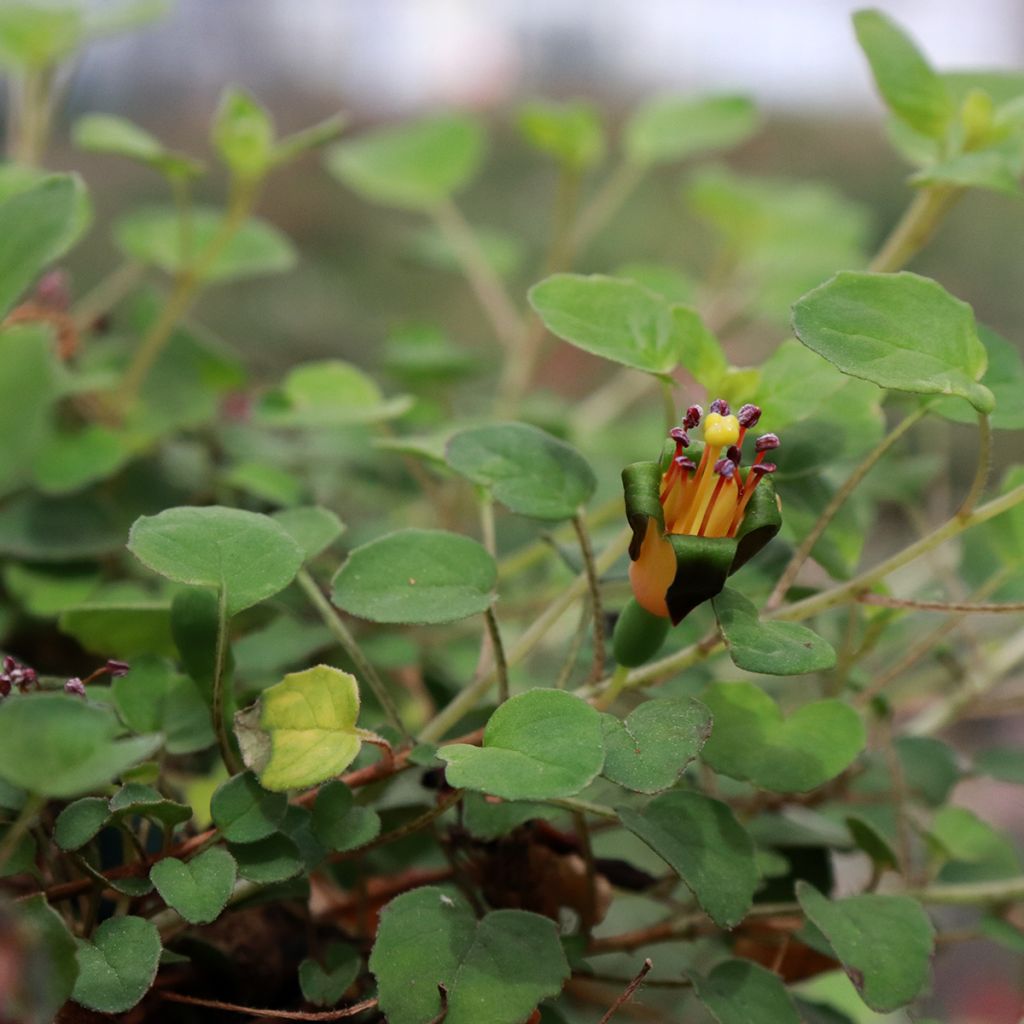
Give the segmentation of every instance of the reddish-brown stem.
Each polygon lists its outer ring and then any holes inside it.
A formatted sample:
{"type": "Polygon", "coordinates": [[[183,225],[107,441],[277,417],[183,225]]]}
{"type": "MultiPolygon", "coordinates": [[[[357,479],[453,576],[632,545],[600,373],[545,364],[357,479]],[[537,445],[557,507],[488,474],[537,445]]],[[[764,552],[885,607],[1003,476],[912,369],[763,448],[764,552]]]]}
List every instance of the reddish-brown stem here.
{"type": "Polygon", "coordinates": [[[257,1008],[197,997],[166,991],[160,991],[160,998],[172,1002],[249,1015],[253,1017],[293,1021],[334,1021],[356,1016],[377,1006],[378,999],[366,1000],[343,1009],[317,1012],[291,1011],[257,1008]]]}

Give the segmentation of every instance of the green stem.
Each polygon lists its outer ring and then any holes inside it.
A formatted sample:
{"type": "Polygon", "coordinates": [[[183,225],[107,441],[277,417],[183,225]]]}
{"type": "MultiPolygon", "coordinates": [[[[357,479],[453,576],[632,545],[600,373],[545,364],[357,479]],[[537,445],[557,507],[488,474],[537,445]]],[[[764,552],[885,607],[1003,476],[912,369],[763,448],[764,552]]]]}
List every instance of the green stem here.
{"type": "Polygon", "coordinates": [[[498,624],[492,607],[488,607],[484,613],[485,620],[494,658],[498,693],[498,703],[503,703],[509,699],[509,687],[508,666],[498,624]]]}
{"type": "Polygon", "coordinates": [[[599,698],[595,704],[598,709],[604,711],[611,707],[619,695],[626,686],[630,676],[630,671],[628,666],[620,664],[615,669],[610,679],[604,687],[599,698]]]}
{"type": "Polygon", "coordinates": [[[989,416],[979,413],[978,417],[979,439],[978,463],[973,481],[957,513],[958,517],[965,518],[970,516],[983,492],[991,471],[992,461],[992,439],[991,422],[989,416]]]}
{"type": "Polygon", "coordinates": [[[25,834],[29,831],[36,816],[45,803],[43,798],[34,794],[28,796],[14,821],[8,827],[0,841],[0,870],[4,867],[9,859],[15,852],[19,843],[25,834]]]}
{"type": "Polygon", "coordinates": [[[597,571],[591,541],[582,514],[578,511],[571,521],[576,532],[590,593],[593,628],[594,657],[592,672],[592,681],[600,679],[605,667],[606,659],[606,647],[603,609],[600,586],[600,579],[597,571]]]}
{"type": "Polygon", "coordinates": [[[72,316],[76,329],[81,332],[89,329],[100,317],[114,308],[140,281],[145,271],[143,265],[129,261],[120,265],[102,279],[76,303],[72,311],[72,316]]]}
{"type": "Polygon", "coordinates": [[[872,272],[887,273],[898,271],[929,242],[946,214],[966,190],[962,187],[939,184],[933,184],[920,189],[867,268],[872,272]]]}
{"type": "Polygon", "coordinates": [[[328,629],[348,655],[359,673],[370,687],[388,720],[406,740],[412,741],[412,737],[402,721],[397,707],[384,683],[337,612],[324,595],[315,581],[306,569],[301,569],[295,578],[328,629]]]}
{"type": "Polygon", "coordinates": [[[575,814],[590,814],[618,822],[619,818],[615,810],[607,806],[576,798],[554,798],[542,802],[573,812],[575,814]]]}
{"type": "Polygon", "coordinates": [[[603,227],[630,195],[642,179],[646,169],[641,165],[625,160],[612,172],[587,206],[581,212],[572,239],[572,250],[578,254],[585,246],[603,227]]]}
{"type": "Polygon", "coordinates": [[[676,403],[675,405],[674,382],[669,378],[662,377],[660,380],[663,404],[663,410],[667,431],[678,425],[676,403]]]}
{"type": "Polygon", "coordinates": [[[837,490],[810,530],[797,548],[775,586],[764,607],[768,612],[779,606],[817,542],[840,509],[870,471],[911,427],[921,420],[927,411],[927,406],[922,406],[904,418],[862,461],[842,485],[837,490]]]}
{"type": "Polygon", "coordinates": [[[218,597],[218,625],[213,682],[212,705],[212,715],[220,753],[230,776],[237,774],[244,768],[235,750],[225,719],[225,675],[228,647],[228,623],[226,589],[221,587],[218,597]]]}
{"type": "Polygon", "coordinates": [[[431,213],[436,225],[449,244],[480,305],[487,316],[498,339],[510,353],[517,348],[524,332],[523,322],[503,283],[484,253],[472,228],[454,203],[447,199],[432,209],[431,213]]]}
{"type": "MultiPolygon", "coordinates": [[[[582,573],[538,616],[507,655],[508,666],[513,667],[526,657],[572,604],[588,590],[587,573],[582,573]]],[[[492,671],[476,680],[459,693],[442,711],[421,730],[420,737],[423,742],[434,742],[440,739],[466,714],[472,709],[495,681],[496,672],[492,671]]],[[[595,566],[599,575],[605,572],[627,551],[632,532],[627,526],[615,537],[595,560],[595,566]]]]}

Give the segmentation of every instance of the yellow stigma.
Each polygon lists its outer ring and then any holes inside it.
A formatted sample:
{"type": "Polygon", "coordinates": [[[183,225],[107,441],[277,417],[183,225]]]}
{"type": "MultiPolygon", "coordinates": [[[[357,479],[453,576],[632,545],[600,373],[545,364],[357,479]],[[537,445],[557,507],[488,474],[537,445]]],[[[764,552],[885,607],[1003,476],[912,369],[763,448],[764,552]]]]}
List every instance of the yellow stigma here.
{"type": "Polygon", "coordinates": [[[717,413],[709,413],[704,423],[703,437],[706,444],[711,446],[722,447],[736,444],[739,438],[740,426],[738,419],[735,415],[724,416],[717,413]]]}

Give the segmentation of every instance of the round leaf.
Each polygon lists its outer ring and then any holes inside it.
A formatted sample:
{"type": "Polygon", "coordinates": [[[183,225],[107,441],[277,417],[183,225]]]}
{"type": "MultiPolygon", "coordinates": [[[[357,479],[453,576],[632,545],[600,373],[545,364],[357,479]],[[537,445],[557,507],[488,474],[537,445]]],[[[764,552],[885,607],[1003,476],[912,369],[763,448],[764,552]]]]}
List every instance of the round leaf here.
{"type": "Polygon", "coordinates": [[[606,756],[602,774],[612,781],[637,792],[654,793],[670,788],[676,783],[687,765],[695,759],[711,731],[713,719],[707,707],[692,698],[661,698],[644,702],[622,722],[610,715],[603,715],[604,738],[606,756]]]}
{"type": "Polygon", "coordinates": [[[406,529],[386,535],[354,550],[335,576],[333,583],[333,601],[338,607],[351,614],[374,622],[435,624],[455,621],[487,610],[492,603],[497,574],[495,561],[479,543],[467,537],[439,530],[406,529]]]}
{"type": "Polygon", "coordinates": [[[832,779],[850,765],[864,747],[866,740],[864,726],[858,714],[843,702],[832,699],[806,704],[784,719],[781,711],[773,699],[752,683],[714,683],[701,694],[701,700],[709,707],[714,718],[714,730],[701,752],[701,759],[716,771],[734,778],[745,779],[762,788],[778,792],[806,792],[832,779]]]}
{"type": "Polygon", "coordinates": [[[800,1019],[782,981],[778,975],[747,959],[728,959],[717,964],[706,977],[693,977],[696,995],[720,1024],[799,1024],[800,1019]]]}
{"type": "Polygon", "coordinates": [[[213,821],[227,840],[234,843],[246,843],[258,841],[274,833],[282,821],[287,810],[287,798],[284,794],[271,792],[261,787],[251,771],[234,776],[221,784],[213,794],[210,805],[210,812],[213,821]]]}
{"type": "Polygon", "coordinates": [[[442,115],[410,124],[382,128],[336,146],[327,155],[328,168],[334,176],[370,201],[414,209],[430,209],[451,196],[472,178],[480,164],[484,147],[483,131],[477,121],[464,115],[442,115]]]}
{"type": "Polygon", "coordinates": [[[204,508],[186,507],[170,509],[151,517],[143,516],[134,523],[129,536],[128,549],[147,567],[177,582],[225,590],[227,613],[231,615],[276,594],[292,581],[303,561],[303,552],[283,527],[265,515],[212,505],[204,508]]]}
{"type": "Polygon", "coordinates": [[[358,976],[361,962],[360,954],[353,946],[338,942],[330,944],[326,952],[324,965],[313,959],[303,960],[299,966],[299,983],[304,998],[315,1005],[325,1007],[334,1006],[342,997],[358,976]]]}
{"type": "Polygon", "coordinates": [[[111,709],[88,704],[79,698],[56,693],[38,693],[0,702],[0,779],[43,796],[59,798],[73,797],[100,788],[132,766],[152,755],[160,746],[161,736],[119,738],[122,728],[111,709]]]}
{"type": "Polygon", "coordinates": [[[312,825],[315,837],[326,847],[336,852],[355,849],[375,839],[380,832],[381,824],[376,811],[355,804],[351,790],[345,783],[336,780],[326,783],[318,792],[312,815],[312,825]]]}
{"type": "Polygon", "coordinates": [[[315,506],[286,509],[275,513],[271,517],[283,527],[303,552],[305,560],[309,561],[319,555],[343,533],[345,527],[336,514],[327,509],[315,506]]]}
{"type": "Polygon", "coordinates": [[[17,904],[17,920],[28,950],[28,955],[17,973],[21,977],[8,980],[5,987],[5,1012],[17,1015],[11,1019],[25,1020],[27,1024],[45,1024],[56,1017],[60,1009],[71,995],[78,972],[75,940],[70,933],[64,920],[40,892],[21,899],[17,904]]]}
{"type": "Polygon", "coordinates": [[[825,936],[866,1005],[879,1012],[889,1012],[909,1004],[928,983],[934,936],[932,925],[919,903],[908,897],[870,894],[830,901],[809,883],[800,880],[796,887],[796,895],[807,917],[825,936]]]}
{"type": "Polygon", "coordinates": [[[106,823],[110,816],[108,801],[101,797],[85,797],[66,806],[57,817],[54,830],[54,839],[60,848],[67,851],[73,851],[79,849],[96,836],[106,823]]]}
{"type": "Polygon", "coordinates": [[[137,1004],[148,990],[156,975],[161,954],[161,944],[158,931],[150,921],[134,916],[110,918],[97,927],[92,941],[79,940],[77,954],[79,973],[71,998],[83,1006],[104,1013],[123,1013],[137,1004]]]}
{"type": "Polygon", "coordinates": [[[668,863],[693,893],[702,908],[721,927],[732,928],[746,915],[760,880],[753,842],[727,805],[698,793],[677,790],[664,793],[651,801],[643,811],[621,808],[617,811],[622,823],[668,863]]]}
{"type": "Polygon", "coordinates": [[[237,863],[238,872],[241,877],[260,885],[269,885],[285,881],[298,875],[303,871],[305,865],[298,846],[292,839],[280,832],[256,842],[231,847],[231,852],[237,863]]]}
{"type": "Polygon", "coordinates": [[[449,466],[475,483],[490,489],[495,499],[517,514],[545,520],[559,520],[571,518],[591,497],[596,486],[594,474],[586,461],[575,448],[535,427],[518,423],[498,423],[458,431],[449,440],[446,451],[446,460],[449,466]]]}
{"type": "Polygon", "coordinates": [[[150,878],[164,901],[191,924],[205,924],[216,920],[225,907],[234,887],[236,875],[236,862],[224,847],[216,846],[202,852],[187,862],[171,857],[165,858],[154,865],[150,872],[150,878]]]}
{"type": "Polygon", "coordinates": [[[630,160],[641,165],[683,159],[693,155],[735,146],[754,133],[757,127],[757,111],[747,97],[726,95],[694,98],[673,96],[658,97],[641,106],[632,116],[626,126],[625,149],[630,160]]]}
{"type": "Polygon", "coordinates": [[[478,922],[464,897],[432,887],[423,887],[393,899],[382,912],[369,967],[378,982],[380,1005],[390,1024],[431,1024],[441,1010],[440,984],[447,990],[446,1024],[521,1024],[541,1000],[558,994],[570,973],[554,922],[540,915],[517,910],[495,910],[478,922]],[[423,982],[410,985],[410,978],[423,982]]]}
{"type": "Polygon", "coordinates": [[[509,699],[494,712],[485,729],[482,748],[464,744],[450,744],[439,749],[438,756],[447,763],[446,778],[453,787],[472,789],[511,800],[549,799],[574,795],[587,786],[601,770],[604,759],[601,715],[588,704],[567,692],[556,690],[532,690],[509,699]]]}
{"type": "Polygon", "coordinates": [[[793,307],[793,327],[800,341],[844,372],[890,389],[926,394],[954,395],[966,399],[981,413],[990,413],[994,407],[993,393],[978,382],[987,368],[986,350],[979,339],[971,307],[951,295],[936,282],[912,273],[885,274],[842,272],[801,298],[793,307]]]}

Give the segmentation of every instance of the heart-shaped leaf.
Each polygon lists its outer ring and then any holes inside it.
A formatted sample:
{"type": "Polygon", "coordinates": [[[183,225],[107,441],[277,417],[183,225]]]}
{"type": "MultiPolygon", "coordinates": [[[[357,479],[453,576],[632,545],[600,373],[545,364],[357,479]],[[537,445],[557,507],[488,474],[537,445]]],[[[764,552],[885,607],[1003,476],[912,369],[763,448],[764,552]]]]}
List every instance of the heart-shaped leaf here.
{"type": "Polygon", "coordinates": [[[747,959],[727,959],[717,964],[706,977],[692,976],[697,997],[720,1024],[799,1024],[800,1019],[782,981],[778,975],[747,959]]]}
{"type": "Polygon", "coordinates": [[[305,866],[301,852],[296,842],[288,836],[281,833],[277,833],[256,842],[231,846],[231,852],[236,862],[239,876],[259,885],[269,885],[288,880],[300,874],[305,866]]]}
{"type": "Polygon", "coordinates": [[[325,784],[318,792],[312,815],[312,827],[316,838],[328,848],[337,852],[358,848],[373,840],[380,832],[381,825],[379,816],[373,809],[356,805],[351,791],[345,783],[335,780],[325,784]]]}
{"type": "Polygon", "coordinates": [[[425,119],[411,124],[382,128],[338,145],[327,153],[327,166],[334,176],[369,200],[383,204],[415,209],[429,209],[438,205],[465,185],[475,175],[483,155],[485,138],[477,120],[464,115],[451,114],[425,119]]]}
{"type": "Polygon", "coordinates": [[[843,372],[890,389],[924,394],[955,395],[967,400],[981,413],[990,413],[994,407],[993,394],[979,381],[986,369],[988,356],[978,335],[972,308],[954,297],[934,281],[911,273],[885,274],[841,272],[803,297],[793,306],[793,328],[802,343],[831,362],[843,372]]]}
{"type": "Polygon", "coordinates": [[[622,823],[667,862],[690,889],[705,912],[721,927],[732,928],[746,915],[760,880],[753,842],[727,805],[698,793],[675,790],[657,796],[642,810],[619,808],[618,813],[622,823]]]}
{"type": "Polygon", "coordinates": [[[54,840],[62,850],[73,851],[81,848],[99,833],[110,817],[110,812],[107,799],[100,797],[85,797],[70,804],[61,811],[56,820],[54,830],[54,840]]]}
{"type": "Polygon", "coordinates": [[[236,862],[223,846],[215,846],[200,853],[187,862],[169,856],[153,865],[149,876],[163,900],[191,924],[205,924],[216,920],[225,907],[234,887],[236,876],[236,862]]]}
{"type": "Polygon", "coordinates": [[[756,607],[742,594],[732,588],[726,588],[712,601],[719,626],[734,664],[747,671],[776,675],[796,675],[830,669],[836,664],[836,656],[832,646],[811,630],[797,623],[783,622],[760,622],[756,607]]]}
{"type": "Polygon", "coordinates": [[[55,693],[38,693],[0,702],[0,774],[3,780],[44,796],[59,798],[74,797],[97,789],[158,750],[162,739],[159,735],[120,738],[123,729],[111,709],[86,703],[79,698],[55,693]]]}
{"type": "Polygon", "coordinates": [[[136,520],[129,535],[128,549],[147,567],[174,581],[194,586],[211,587],[225,592],[227,613],[232,615],[273,595],[291,583],[303,562],[303,552],[283,527],[267,516],[241,510],[214,506],[170,508],[154,517],[144,516],[136,520]]]}
{"type": "Polygon", "coordinates": [[[137,1004],[149,989],[158,969],[162,949],[158,929],[148,920],[133,915],[106,919],[96,930],[91,941],[78,940],[77,956],[79,972],[72,995],[75,1002],[90,1009],[109,1014],[125,1012],[137,1004]]]}
{"type": "Polygon", "coordinates": [[[714,730],[701,752],[701,759],[716,771],[734,778],[747,780],[762,788],[778,792],[804,792],[822,785],[843,771],[859,754],[866,742],[864,727],[859,715],[845,703],[832,699],[806,704],[785,719],[775,701],[755,685],[748,683],[715,683],[701,693],[701,700],[709,707],[714,718],[714,730]]]}
{"type": "Polygon", "coordinates": [[[571,518],[591,497],[596,486],[596,479],[586,460],[570,445],[533,426],[519,423],[496,423],[455,432],[447,444],[446,459],[449,466],[475,483],[490,489],[495,499],[515,513],[543,520],[559,520],[571,518]]]}
{"type": "Polygon", "coordinates": [[[423,887],[395,898],[381,913],[377,937],[368,966],[378,982],[380,1005],[390,1024],[430,1024],[441,1010],[440,984],[447,989],[447,1024],[521,1024],[541,1000],[558,994],[570,972],[554,922],[542,916],[518,910],[494,910],[478,922],[465,897],[433,887],[423,887]],[[410,978],[423,981],[410,985],[410,978]]]}
{"type": "Polygon", "coordinates": [[[796,895],[807,917],[825,936],[866,1005],[879,1012],[889,1012],[909,1004],[928,983],[934,938],[932,925],[919,903],[908,897],[871,894],[830,901],[809,883],[800,880],[796,887],[796,895]]]}
{"type": "Polygon", "coordinates": [[[336,942],[330,944],[325,952],[323,964],[313,959],[307,959],[300,962],[298,974],[303,997],[314,1005],[327,1007],[336,1005],[358,976],[361,960],[358,950],[345,943],[336,942]]]}
{"type": "Polygon", "coordinates": [[[333,601],[337,606],[353,615],[376,622],[437,624],[455,621],[486,611],[493,601],[497,572],[494,560],[482,546],[470,538],[440,530],[405,529],[379,538],[354,550],[335,576],[333,583],[333,601]]]}
{"type": "Polygon", "coordinates": [[[281,793],[270,792],[262,787],[251,772],[244,772],[229,779],[220,785],[213,794],[210,805],[211,818],[226,840],[235,843],[246,843],[258,841],[276,832],[287,811],[287,797],[281,793]]]}
{"type": "Polygon", "coordinates": [[[580,698],[559,690],[533,690],[510,698],[493,713],[485,729],[482,748],[464,744],[449,744],[439,749],[438,757],[447,762],[446,777],[451,786],[471,789],[512,800],[546,799],[571,796],[586,787],[600,772],[604,759],[601,715],[580,698]]]}
{"type": "Polygon", "coordinates": [[[707,707],[692,698],[659,698],[642,703],[623,722],[611,715],[602,716],[606,755],[602,774],[612,781],[637,792],[654,793],[670,788],[676,783],[687,765],[695,759],[711,731],[713,718],[707,707]]]}
{"type": "Polygon", "coordinates": [[[108,807],[115,820],[129,819],[133,816],[149,817],[159,821],[168,829],[172,829],[177,825],[189,820],[192,816],[192,807],[166,798],[152,786],[136,782],[128,782],[121,787],[110,800],[108,807]]]}
{"type": "Polygon", "coordinates": [[[623,365],[655,374],[668,374],[683,360],[689,339],[705,329],[694,312],[681,306],[675,306],[633,281],[598,275],[556,274],[533,286],[529,293],[529,302],[552,333],[584,350],[623,365]]]}
{"type": "Polygon", "coordinates": [[[355,758],[361,746],[361,733],[356,726],[360,705],[357,682],[353,676],[330,666],[321,665],[304,671],[286,675],[281,682],[265,690],[255,706],[236,715],[236,730],[247,767],[256,772],[264,789],[279,791],[310,787],[341,773],[355,758]]]}
{"type": "Polygon", "coordinates": [[[71,996],[79,970],[76,955],[76,943],[63,919],[40,892],[20,899],[16,905],[16,923],[29,955],[23,962],[30,966],[5,982],[5,1012],[13,1015],[10,1019],[42,1024],[56,1018],[59,1010],[71,996]]]}

